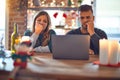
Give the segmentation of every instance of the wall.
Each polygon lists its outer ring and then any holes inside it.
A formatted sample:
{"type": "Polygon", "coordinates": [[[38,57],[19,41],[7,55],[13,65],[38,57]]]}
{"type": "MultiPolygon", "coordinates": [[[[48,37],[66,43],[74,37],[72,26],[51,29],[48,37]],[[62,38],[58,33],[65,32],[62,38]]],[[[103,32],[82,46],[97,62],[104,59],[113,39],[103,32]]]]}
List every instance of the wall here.
{"type": "MultiPolygon", "coordinates": [[[[7,37],[6,43],[8,47],[8,49],[10,49],[11,35],[13,31],[13,25],[15,21],[18,25],[19,31],[19,32],[21,35],[22,36],[27,27],[27,5],[29,5],[28,2],[29,1],[33,2],[31,1],[33,0],[7,0],[8,6],[7,4],[8,11],[6,12],[8,12],[7,16],[8,14],[7,21],[7,26],[6,24],[7,28],[6,32],[8,32],[5,34],[9,35],[7,37]]],[[[62,1],[65,1],[63,0],[56,0],[57,4],[58,3],[62,1]]],[[[52,0],[45,0],[48,2],[52,2],[52,0]]],[[[77,2],[77,0],[73,0],[75,1],[76,4],[77,2]]],[[[40,0],[42,1],[44,0],[40,0]]],[[[67,0],[66,1],[67,3],[67,0]]]]}
{"type": "MultiPolygon", "coordinates": [[[[8,43],[8,49],[10,49],[11,35],[13,31],[13,26],[15,21],[18,25],[18,30],[21,36],[22,36],[26,28],[27,23],[26,25],[27,21],[27,9],[26,8],[22,9],[24,8],[18,9],[20,6],[21,5],[17,3],[19,3],[19,1],[22,1],[24,0],[18,0],[18,1],[16,0],[8,0],[8,5],[7,7],[9,11],[7,11],[8,13],[8,19],[7,17],[8,23],[7,27],[8,31],[8,41],[7,39],[8,43]],[[10,1],[14,1],[14,4],[15,5],[12,4],[13,2],[9,2],[10,1]]],[[[24,6],[25,8],[25,5],[24,6]]]]}

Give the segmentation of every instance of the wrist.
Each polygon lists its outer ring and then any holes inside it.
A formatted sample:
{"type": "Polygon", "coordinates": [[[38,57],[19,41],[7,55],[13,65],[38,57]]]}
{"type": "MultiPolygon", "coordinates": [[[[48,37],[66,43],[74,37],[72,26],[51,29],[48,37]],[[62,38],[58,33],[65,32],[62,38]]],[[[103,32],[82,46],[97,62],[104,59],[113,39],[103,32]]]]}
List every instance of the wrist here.
{"type": "Polygon", "coordinates": [[[91,36],[95,34],[95,32],[91,32],[90,35],[91,36]]]}
{"type": "Polygon", "coordinates": [[[41,34],[38,32],[37,32],[33,32],[37,35],[41,34]]]}

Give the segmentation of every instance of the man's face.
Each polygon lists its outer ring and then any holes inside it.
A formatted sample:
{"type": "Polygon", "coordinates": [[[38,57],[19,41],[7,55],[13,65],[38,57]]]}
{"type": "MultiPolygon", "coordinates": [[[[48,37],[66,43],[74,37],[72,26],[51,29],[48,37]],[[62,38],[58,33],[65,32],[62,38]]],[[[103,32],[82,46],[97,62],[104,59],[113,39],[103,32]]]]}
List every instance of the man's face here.
{"type": "Polygon", "coordinates": [[[86,11],[80,12],[80,21],[83,29],[87,29],[87,27],[86,23],[89,22],[93,22],[94,21],[94,17],[92,12],[89,10],[90,11],[86,11]]]}

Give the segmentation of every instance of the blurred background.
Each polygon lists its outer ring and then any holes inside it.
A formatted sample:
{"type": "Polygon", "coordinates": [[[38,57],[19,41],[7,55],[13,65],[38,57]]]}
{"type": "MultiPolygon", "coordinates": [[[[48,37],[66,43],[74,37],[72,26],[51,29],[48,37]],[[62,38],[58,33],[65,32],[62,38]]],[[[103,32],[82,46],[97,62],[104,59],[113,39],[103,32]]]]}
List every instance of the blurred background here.
{"type": "Polygon", "coordinates": [[[38,11],[43,10],[47,11],[50,15],[52,24],[51,23],[51,28],[55,30],[58,35],[63,35],[68,31],[72,29],[78,28],[80,26],[78,18],[78,7],[83,4],[88,4],[92,6],[94,11],[95,19],[95,23],[96,27],[98,27],[102,29],[107,33],[108,37],[108,39],[111,39],[120,40],[120,4],[119,6],[120,0],[1,0],[0,5],[0,11],[1,9],[0,18],[0,36],[4,36],[3,43],[6,49],[10,49],[10,41],[11,34],[13,31],[13,24],[16,22],[18,25],[20,35],[22,36],[25,30],[27,29],[31,29],[34,16],[38,11]]]}

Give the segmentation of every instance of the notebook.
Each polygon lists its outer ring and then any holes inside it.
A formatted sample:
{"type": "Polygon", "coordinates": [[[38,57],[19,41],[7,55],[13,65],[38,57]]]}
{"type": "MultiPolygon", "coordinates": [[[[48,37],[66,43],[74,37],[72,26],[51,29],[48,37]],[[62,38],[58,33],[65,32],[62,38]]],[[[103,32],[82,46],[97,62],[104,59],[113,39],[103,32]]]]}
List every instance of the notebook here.
{"type": "Polygon", "coordinates": [[[53,58],[56,59],[66,59],[81,60],[88,60],[89,58],[89,53],[90,39],[89,35],[52,35],[51,42],[52,40],[52,50],[53,58]]]}

